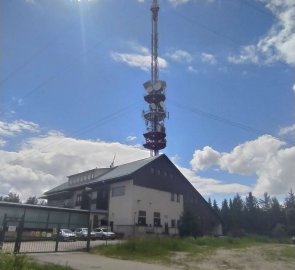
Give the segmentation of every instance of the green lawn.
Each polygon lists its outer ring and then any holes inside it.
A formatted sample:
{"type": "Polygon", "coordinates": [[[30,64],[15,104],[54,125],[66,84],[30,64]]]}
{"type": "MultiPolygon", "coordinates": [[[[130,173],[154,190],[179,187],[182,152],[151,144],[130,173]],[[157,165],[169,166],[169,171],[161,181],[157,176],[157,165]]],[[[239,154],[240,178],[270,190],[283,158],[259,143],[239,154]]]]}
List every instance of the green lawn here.
{"type": "Polygon", "coordinates": [[[51,264],[40,264],[33,261],[31,259],[24,255],[3,254],[0,253],[0,270],[72,270],[72,268],[65,266],[59,266],[51,264]]]}

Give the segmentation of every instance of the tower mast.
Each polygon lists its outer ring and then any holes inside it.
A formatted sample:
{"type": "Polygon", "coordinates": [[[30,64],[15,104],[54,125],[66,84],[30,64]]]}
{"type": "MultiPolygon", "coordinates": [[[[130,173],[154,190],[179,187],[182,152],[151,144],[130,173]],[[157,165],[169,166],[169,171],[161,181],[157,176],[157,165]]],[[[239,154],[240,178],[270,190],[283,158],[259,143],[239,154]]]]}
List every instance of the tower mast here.
{"type": "Polygon", "coordinates": [[[152,25],[151,48],[151,79],[143,84],[145,89],[147,93],[144,97],[145,101],[147,102],[149,107],[147,111],[143,111],[143,115],[145,120],[146,126],[146,132],[144,133],[145,141],[143,146],[151,151],[151,156],[157,156],[160,150],[166,147],[166,133],[165,128],[164,121],[167,116],[165,108],[165,103],[166,95],[165,97],[166,82],[159,80],[158,52],[158,20],[159,6],[157,0],[153,0],[151,7],[152,19],[152,25]]]}
{"type": "Polygon", "coordinates": [[[151,80],[153,83],[157,81],[158,79],[159,72],[158,67],[158,18],[159,6],[157,2],[157,0],[153,0],[152,7],[151,5],[152,19],[152,30],[151,49],[151,80]]]}

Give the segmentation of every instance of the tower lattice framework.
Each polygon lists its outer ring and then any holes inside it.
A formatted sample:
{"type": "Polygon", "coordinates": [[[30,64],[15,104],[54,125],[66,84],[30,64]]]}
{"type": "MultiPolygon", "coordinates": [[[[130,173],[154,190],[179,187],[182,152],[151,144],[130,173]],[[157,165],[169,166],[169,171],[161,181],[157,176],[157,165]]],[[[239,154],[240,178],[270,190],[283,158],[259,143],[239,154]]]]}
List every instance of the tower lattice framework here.
{"type": "Polygon", "coordinates": [[[159,150],[160,150],[166,147],[166,139],[165,120],[167,116],[167,113],[165,109],[165,103],[166,97],[165,92],[166,86],[166,82],[159,79],[158,47],[158,20],[159,6],[157,0],[153,0],[151,8],[152,18],[151,60],[151,80],[147,81],[143,85],[146,91],[146,96],[145,94],[144,99],[148,104],[148,110],[143,112],[144,117],[146,126],[146,130],[144,134],[145,140],[143,146],[151,151],[151,156],[155,156],[159,154],[159,150]]]}

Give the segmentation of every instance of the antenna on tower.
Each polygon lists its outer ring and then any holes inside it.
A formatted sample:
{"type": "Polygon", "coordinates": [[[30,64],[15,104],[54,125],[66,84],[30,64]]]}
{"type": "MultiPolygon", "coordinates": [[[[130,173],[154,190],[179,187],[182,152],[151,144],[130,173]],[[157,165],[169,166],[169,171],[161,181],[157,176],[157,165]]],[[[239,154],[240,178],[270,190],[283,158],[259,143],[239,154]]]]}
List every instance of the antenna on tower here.
{"type": "Polygon", "coordinates": [[[146,142],[142,145],[151,151],[151,156],[156,156],[159,154],[159,150],[166,147],[166,135],[164,121],[167,116],[167,113],[165,109],[165,103],[166,95],[165,97],[166,82],[159,80],[158,52],[158,21],[159,5],[157,0],[152,1],[151,9],[152,17],[151,16],[152,26],[151,55],[151,80],[147,81],[143,85],[147,93],[144,97],[145,101],[149,104],[149,108],[147,111],[143,111],[143,115],[145,119],[146,127],[146,132],[142,135],[144,135],[146,142]]]}

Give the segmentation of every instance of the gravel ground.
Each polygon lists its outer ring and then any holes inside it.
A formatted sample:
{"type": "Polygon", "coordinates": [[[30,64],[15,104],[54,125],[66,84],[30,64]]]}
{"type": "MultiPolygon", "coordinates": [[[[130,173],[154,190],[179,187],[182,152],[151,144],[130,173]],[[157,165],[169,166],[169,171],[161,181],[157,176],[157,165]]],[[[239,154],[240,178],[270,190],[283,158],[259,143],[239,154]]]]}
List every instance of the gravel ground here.
{"type": "MultiPolygon", "coordinates": [[[[168,266],[138,262],[108,258],[95,254],[91,254],[84,252],[76,252],[37,254],[31,254],[32,257],[41,262],[67,265],[77,270],[91,270],[95,269],[110,270],[168,270],[168,269],[173,270],[295,270],[295,257],[286,257],[282,256],[282,251],[287,245],[266,244],[242,249],[219,249],[209,254],[206,254],[199,256],[190,255],[185,252],[178,252],[173,254],[172,259],[172,264],[168,266]]],[[[295,245],[290,245],[290,247],[295,249],[295,245]]]]}
{"type": "Polygon", "coordinates": [[[44,253],[33,254],[29,255],[36,260],[41,262],[58,264],[71,266],[73,269],[80,270],[92,270],[96,269],[107,270],[164,270],[178,269],[174,268],[157,265],[138,262],[128,261],[122,260],[112,259],[97,255],[90,254],[85,252],[68,252],[64,253],[56,253],[42,254],[44,253]]]}

